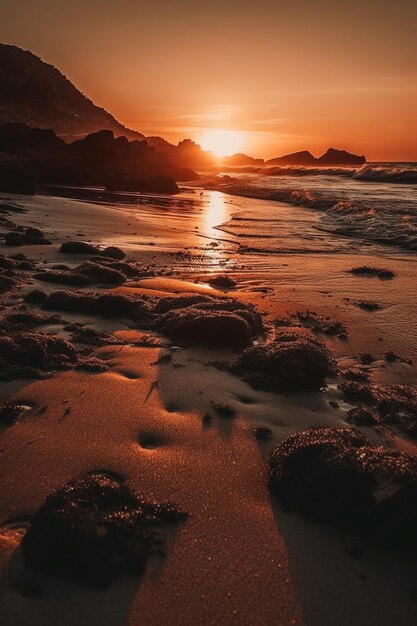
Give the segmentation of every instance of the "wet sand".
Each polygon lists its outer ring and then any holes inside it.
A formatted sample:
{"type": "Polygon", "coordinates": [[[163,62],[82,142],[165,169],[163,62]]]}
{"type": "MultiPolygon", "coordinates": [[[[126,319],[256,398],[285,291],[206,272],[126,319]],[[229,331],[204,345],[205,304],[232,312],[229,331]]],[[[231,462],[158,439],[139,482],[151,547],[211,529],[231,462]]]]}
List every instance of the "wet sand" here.
{"type": "MultiPolygon", "coordinates": [[[[234,353],[223,347],[183,346],[154,332],[144,331],[127,318],[108,319],[66,312],[61,317],[112,333],[123,343],[93,349],[94,356],[105,359],[108,371],[97,373],[78,371],[53,372],[43,380],[1,381],[1,396],[29,407],[18,422],[1,433],[0,509],[2,574],[0,615],[5,624],[52,625],[61,624],[282,624],[329,625],[411,624],[417,617],[415,565],[411,558],[368,545],[355,538],[281,511],[269,493],[266,479],[269,450],[290,433],[314,426],[344,426],[350,405],[344,398],[336,380],[330,380],[324,391],[289,395],[257,390],[238,377],[213,365],[234,353]],[[170,534],[166,559],[151,559],[143,577],[121,579],[103,593],[41,575],[24,567],[18,545],[32,515],[50,492],[71,479],[96,469],[119,473],[137,492],[154,499],[175,501],[190,517],[170,534]],[[272,429],[272,440],[263,443],[254,437],[253,429],[262,425],[272,429]],[[213,404],[226,404],[236,412],[231,420],[213,411],[213,404]],[[365,548],[360,559],[352,556],[358,543],[365,548]],[[209,412],[210,422],[202,419],[209,412]]],[[[348,330],[347,340],[319,335],[335,353],[341,367],[357,367],[358,354],[371,352],[377,359],[367,367],[374,383],[412,383],[416,373],[417,339],[414,322],[416,257],[398,250],[352,244],[352,252],[339,253],[331,235],[327,245],[334,251],[295,252],[294,207],[283,206],[282,219],[290,234],[280,253],[262,254],[242,250],[238,235],[229,228],[231,218],[247,205],[253,207],[262,201],[231,198],[218,193],[189,189],[174,198],[148,198],[137,208],[130,202],[111,206],[53,197],[8,197],[7,201],[25,207],[28,212],[10,218],[23,227],[36,226],[52,241],[52,246],[1,247],[1,255],[23,252],[29,259],[46,260],[45,269],[59,262],[75,268],[86,256],[59,253],[59,245],[67,239],[120,246],[132,260],[152,268],[156,276],[128,281],[114,293],[164,295],[190,292],[231,297],[254,305],[263,312],[269,335],[273,333],[275,319],[310,309],[344,323],[348,330]],[[350,268],[365,265],[387,267],[397,273],[390,281],[351,275],[350,268]],[[209,287],[209,277],[222,273],[233,277],[238,288],[225,291],[209,287]],[[377,302],[382,308],[369,313],[355,304],[364,300],[377,302]],[[393,350],[402,358],[389,364],[382,354],[393,350]]],[[[63,286],[37,281],[29,273],[25,284],[3,296],[3,313],[20,310],[23,295],[35,287],[49,293],[63,286]]],[[[415,452],[414,440],[364,426],[367,436],[415,452]]],[[[60,325],[41,329],[62,334],[60,325]]],[[[108,291],[98,286],[78,290],[108,291]]]]}

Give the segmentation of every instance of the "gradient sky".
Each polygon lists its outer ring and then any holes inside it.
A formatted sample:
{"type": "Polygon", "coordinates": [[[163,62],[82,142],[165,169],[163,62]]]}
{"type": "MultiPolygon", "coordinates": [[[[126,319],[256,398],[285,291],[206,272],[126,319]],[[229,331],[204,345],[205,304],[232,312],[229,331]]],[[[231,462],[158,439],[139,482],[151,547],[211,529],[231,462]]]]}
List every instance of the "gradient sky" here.
{"type": "Polygon", "coordinates": [[[269,0],[242,1],[134,0],[0,0],[0,41],[29,49],[57,67],[97,104],[102,105],[126,125],[149,135],[160,135],[174,142],[185,137],[196,139],[207,129],[217,127],[246,132],[244,151],[256,156],[271,157],[305,148],[317,155],[330,145],[366,154],[369,160],[417,160],[417,4],[416,0],[378,1],[269,0]]]}

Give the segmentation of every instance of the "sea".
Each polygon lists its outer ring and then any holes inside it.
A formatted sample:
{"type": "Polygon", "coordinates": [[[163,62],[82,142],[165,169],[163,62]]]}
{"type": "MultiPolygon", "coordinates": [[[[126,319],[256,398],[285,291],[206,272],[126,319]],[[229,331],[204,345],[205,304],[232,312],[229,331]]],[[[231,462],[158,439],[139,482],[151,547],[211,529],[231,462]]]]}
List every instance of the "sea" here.
{"type": "Polygon", "coordinates": [[[371,242],[417,252],[417,163],[370,163],[356,168],[323,168],[279,167],[258,169],[244,168],[237,171],[227,170],[214,177],[206,176],[202,187],[236,196],[269,201],[255,204],[246,203],[234,213],[232,218],[222,229],[240,239],[241,251],[264,252],[284,252],[290,241],[298,248],[287,252],[342,252],[371,242]],[[293,207],[290,220],[285,208],[288,204],[293,207]]]}

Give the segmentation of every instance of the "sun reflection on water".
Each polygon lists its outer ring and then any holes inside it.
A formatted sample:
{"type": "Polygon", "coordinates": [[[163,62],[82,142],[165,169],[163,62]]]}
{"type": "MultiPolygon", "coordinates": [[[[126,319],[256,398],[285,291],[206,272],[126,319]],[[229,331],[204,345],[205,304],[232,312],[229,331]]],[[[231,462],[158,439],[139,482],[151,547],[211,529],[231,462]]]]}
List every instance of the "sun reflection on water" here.
{"type": "Polygon", "coordinates": [[[203,216],[203,220],[202,229],[205,235],[216,239],[221,236],[221,232],[215,229],[215,227],[220,225],[228,220],[228,211],[225,200],[225,196],[222,192],[210,191],[208,198],[207,207],[203,216]]]}

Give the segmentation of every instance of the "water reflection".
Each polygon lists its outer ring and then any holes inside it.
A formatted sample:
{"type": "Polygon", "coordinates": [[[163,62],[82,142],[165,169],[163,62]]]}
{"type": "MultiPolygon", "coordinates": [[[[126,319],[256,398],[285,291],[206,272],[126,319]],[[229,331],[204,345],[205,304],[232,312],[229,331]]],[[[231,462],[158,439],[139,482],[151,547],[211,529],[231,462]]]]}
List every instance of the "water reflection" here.
{"type": "Polygon", "coordinates": [[[202,218],[201,232],[205,235],[217,239],[221,236],[221,231],[215,229],[215,227],[220,225],[229,220],[229,212],[225,200],[225,195],[221,192],[215,191],[205,192],[205,198],[207,202],[202,218]]]}

